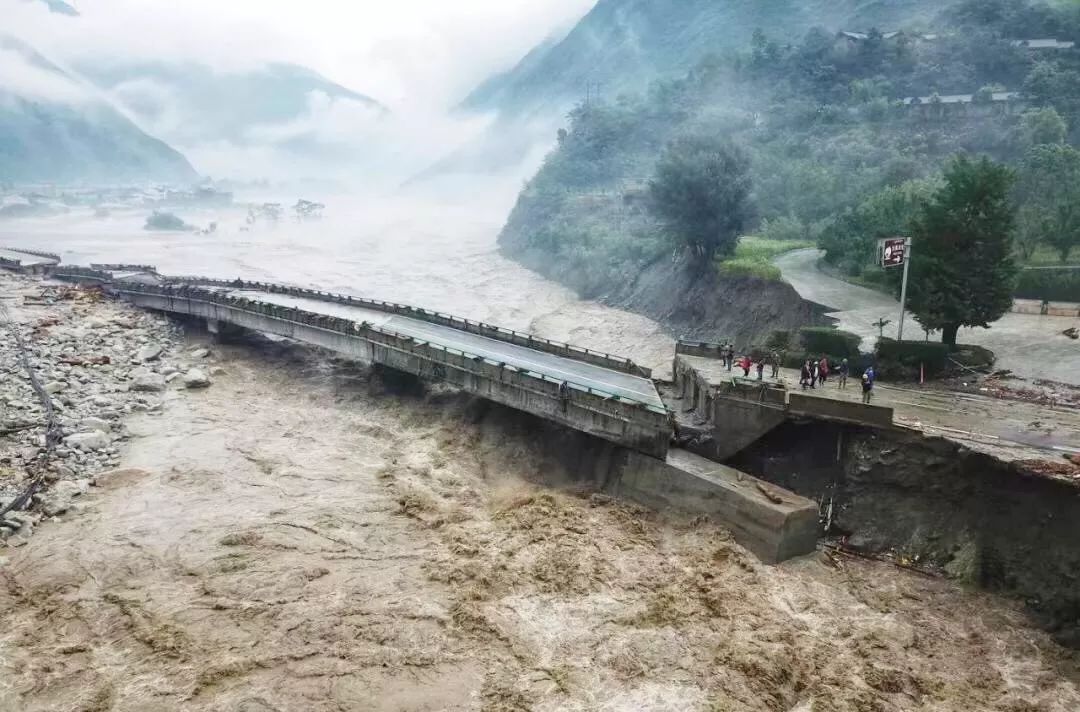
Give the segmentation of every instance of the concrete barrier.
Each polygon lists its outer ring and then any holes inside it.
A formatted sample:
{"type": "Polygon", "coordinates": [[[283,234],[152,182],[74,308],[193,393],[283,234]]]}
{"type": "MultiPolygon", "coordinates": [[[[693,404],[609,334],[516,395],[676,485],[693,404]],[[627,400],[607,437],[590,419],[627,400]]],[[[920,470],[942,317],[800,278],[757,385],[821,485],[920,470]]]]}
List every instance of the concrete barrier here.
{"type": "Polygon", "coordinates": [[[730,529],[737,541],[767,563],[775,563],[814,552],[820,531],[819,514],[816,503],[734,469],[682,450],[672,449],[663,460],[635,452],[628,452],[616,479],[605,488],[617,496],[629,498],[655,509],[671,508],[686,512],[707,514],[730,529]]]}
{"type": "Polygon", "coordinates": [[[723,345],[706,342],[697,342],[680,340],[676,342],[676,355],[687,355],[720,360],[726,351],[723,345]]]}
{"type": "Polygon", "coordinates": [[[790,414],[816,417],[867,425],[887,427],[892,425],[894,413],[892,408],[864,404],[818,397],[792,392],[789,396],[789,410],[790,414]]]}
{"type": "Polygon", "coordinates": [[[1080,303],[1052,301],[1048,302],[1032,299],[1015,299],[1011,311],[1019,314],[1070,317],[1080,317],[1080,303]]]}

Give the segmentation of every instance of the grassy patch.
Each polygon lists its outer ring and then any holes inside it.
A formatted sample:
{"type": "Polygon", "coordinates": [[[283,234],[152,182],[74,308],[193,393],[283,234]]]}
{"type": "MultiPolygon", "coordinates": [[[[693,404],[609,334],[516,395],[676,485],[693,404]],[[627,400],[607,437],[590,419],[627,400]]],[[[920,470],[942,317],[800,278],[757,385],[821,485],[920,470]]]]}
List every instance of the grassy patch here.
{"type": "Polygon", "coordinates": [[[781,255],[796,250],[816,247],[814,242],[806,240],[771,240],[760,237],[750,236],[745,236],[740,239],[733,259],[740,260],[748,260],[767,263],[781,255]]]}
{"type": "Polygon", "coordinates": [[[722,275],[731,276],[751,277],[778,282],[781,278],[781,271],[772,264],[772,260],[781,255],[795,250],[814,247],[814,242],[799,240],[771,240],[759,237],[747,236],[740,238],[733,257],[717,262],[717,268],[722,275]]]}
{"type": "Polygon", "coordinates": [[[740,277],[753,277],[766,280],[777,281],[781,280],[781,270],[767,262],[736,258],[719,262],[718,269],[722,275],[740,277]]]}

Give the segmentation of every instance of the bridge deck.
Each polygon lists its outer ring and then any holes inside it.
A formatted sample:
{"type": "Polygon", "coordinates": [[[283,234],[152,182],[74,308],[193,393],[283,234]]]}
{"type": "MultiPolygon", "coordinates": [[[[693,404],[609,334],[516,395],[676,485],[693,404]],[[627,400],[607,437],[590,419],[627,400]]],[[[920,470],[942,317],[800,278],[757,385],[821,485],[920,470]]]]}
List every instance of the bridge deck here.
{"type": "Polygon", "coordinates": [[[539,373],[556,380],[564,380],[663,409],[663,402],[650,379],[505,342],[450,327],[352,305],[335,303],[289,295],[252,290],[219,288],[219,290],[233,296],[364,322],[407,336],[472,354],[519,368],[539,373]]]}

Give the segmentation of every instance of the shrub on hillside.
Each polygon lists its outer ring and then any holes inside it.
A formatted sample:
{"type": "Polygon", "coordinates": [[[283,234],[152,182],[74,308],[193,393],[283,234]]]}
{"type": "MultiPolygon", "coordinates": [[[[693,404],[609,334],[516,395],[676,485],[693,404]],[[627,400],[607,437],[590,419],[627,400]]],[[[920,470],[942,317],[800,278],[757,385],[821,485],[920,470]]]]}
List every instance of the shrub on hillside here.
{"type": "Polygon", "coordinates": [[[858,335],[831,327],[805,327],[800,330],[799,335],[801,345],[806,352],[814,356],[826,355],[832,360],[847,358],[850,360],[858,357],[861,339],[858,335]]]}
{"type": "Polygon", "coordinates": [[[938,342],[910,341],[898,342],[892,339],[886,338],[878,340],[876,352],[877,371],[885,380],[918,380],[921,371],[926,378],[941,378],[958,375],[975,370],[989,370],[994,366],[995,354],[986,348],[972,345],[959,345],[954,352],[946,345],[938,342]]]}

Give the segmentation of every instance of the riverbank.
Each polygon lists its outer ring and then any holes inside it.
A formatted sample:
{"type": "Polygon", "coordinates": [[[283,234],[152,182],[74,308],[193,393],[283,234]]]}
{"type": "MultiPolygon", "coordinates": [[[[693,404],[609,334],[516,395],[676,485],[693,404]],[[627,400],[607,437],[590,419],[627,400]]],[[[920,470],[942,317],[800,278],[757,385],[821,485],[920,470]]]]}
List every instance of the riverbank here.
{"type": "Polygon", "coordinates": [[[740,348],[763,342],[773,330],[792,330],[823,323],[821,309],[801,298],[790,285],[782,281],[746,275],[723,273],[714,268],[699,270],[681,258],[663,258],[643,266],[628,262],[615,269],[600,269],[589,263],[578,264],[553,256],[545,251],[527,248],[504,240],[502,250],[505,255],[549,279],[572,289],[585,299],[595,299],[606,305],[643,315],[660,323],[678,338],[695,341],[718,342],[735,342],[740,348]]]}
{"type": "MultiPolygon", "coordinates": [[[[620,503],[576,485],[568,454],[533,419],[441,390],[418,390],[311,351],[261,339],[230,345],[210,344],[195,332],[177,341],[173,354],[211,347],[212,387],[166,391],[160,415],[136,410],[120,418],[131,437],[118,443],[119,468],[99,474],[76,511],[42,523],[26,546],[0,549],[0,709],[219,710],[334,709],[581,710],[917,710],[1074,710],[1080,703],[1076,657],[1033,627],[1018,604],[872,561],[817,555],[776,567],[763,566],[715,525],[620,503]]],[[[45,307],[19,305],[29,320],[43,316],[45,307]]],[[[92,303],[80,319],[117,305],[92,303]]]]}

